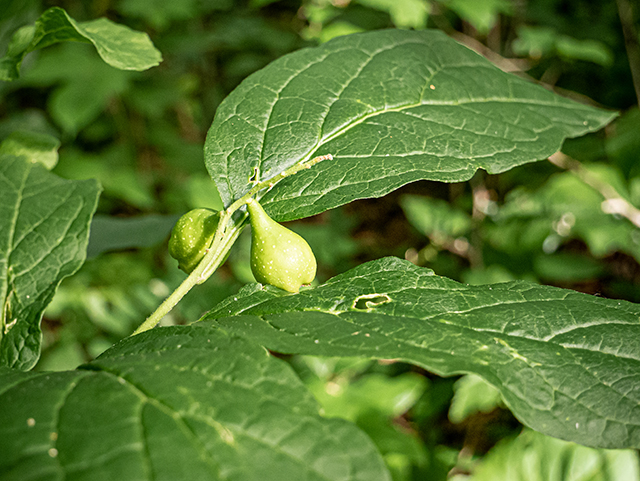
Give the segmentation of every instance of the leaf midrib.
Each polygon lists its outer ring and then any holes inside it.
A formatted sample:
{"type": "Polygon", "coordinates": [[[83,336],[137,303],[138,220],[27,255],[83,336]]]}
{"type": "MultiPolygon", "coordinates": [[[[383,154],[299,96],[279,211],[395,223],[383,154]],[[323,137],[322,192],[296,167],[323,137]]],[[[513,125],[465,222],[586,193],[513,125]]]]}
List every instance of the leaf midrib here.
{"type": "MultiPolygon", "coordinates": [[[[553,392],[558,392],[579,404],[599,418],[603,418],[616,423],[621,423],[621,421],[597,412],[578,398],[583,391],[575,398],[570,396],[564,391],[555,386],[549,381],[544,373],[528,363],[526,363],[553,392]]],[[[370,325],[366,325],[367,329],[391,341],[395,344],[403,344],[415,349],[424,350],[426,346],[416,344],[406,339],[398,339],[392,336],[392,334],[381,331],[370,325]]],[[[596,385],[602,385],[610,389],[621,397],[633,402],[633,400],[610,385],[606,385],[577,360],[575,360],[575,365],[581,367],[585,373],[594,379],[596,385]]],[[[464,372],[476,372],[472,371],[441,371],[433,366],[421,362],[409,357],[401,357],[408,362],[422,364],[426,368],[440,375],[451,375],[464,372]]],[[[504,389],[509,391],[516,397],[525,403],[529,404],[531,408],[541,412],[541,409],[531,407],[529,400],[523,397],[517,392],[510,389],[509,384],[503,384],[497,386],[487,380],[492,385],[501,392],[504,389]]],[[[260,319],[276,331],[282,331],[272,321],[264,316],[254,316],[260,319]]],[[[520,340],[536,342],[542,342],[544,341],[514,336],[507,333],[502,335],[520,340]]],[[[632,422],[625,420],[626,424],[640,427],[640,421],[636,422],[632,422]]],[[[341,316],[336,316],[343,322],[347,322],[355,325],[359,325],[345,319],[341,316]]],[[[310,339],[306,333],[298,333],[296,336],[310,339]]],[[[456,325],[452,326],[465,330],[473,329],[464,326],[456,325]]],[[[561,345],[556,345],[570,353],[571,349],[561,345]]],[[[336,339],[326,340],[327,344],[331,344],[336,339]]],[[[544,411],[552,413],[552,409],[545,409],[544,411]]],[[[511,362],[517,361],[514,357],[511,362]]],[[[544,345],[548,348],[548,343],[544,345]]]]}
{"type": "Polygon", "coordinates": [[[0,339],[4,338],[4,330],[8,320],[4,317],[10,312],[7,306],[9,295],[9,286],[11,282],[9,274],[11,256],[14,250],[13,247],[15,240],[17,221],[22,203],[24,190],[34,164],[28,163],[24,157],[13,157],[12,162],[7,162],[7,170],[9,170],[15,165],[21,162],[26,165],[22,173],[21,184],[15,188],[15,205],[9,227],[9,234],[7,235],[6,256],[6,260],[3,271],[0,274],[2,278],[0,286],[0,339]]]}
{"type": "MultiPolygon", "coordinates": [[[[101,366],[99,372],[103,372],[115,378],[118,382],[122,382],[132,390],[142,401],[154,406],[172,418],[175,422],[180,424],[182,430],[192,438],[194,445],[197,445],[201,458],[214,469],[217,469],[216,475],[222,476],[222,470],[213,464],[214,459],[192,429],[185,423],[183,413],[175,410],[168,405],[146,393],[144,389],[128,379],[122,376],[115,371],[108,370],[101,366]]],[[[295,457],[290,453],[280,448],[279,444],[270,444],[263,439],[253,435],[247,430],[243,429],[241,433],[248,438],[264,446],[269,449],[274,450],[306,468],[311,468],[305,464],[303,459],[295,457]]],[[[216,425],[223,429],[229,429],[211,417],[194,414],[189,414],[195,419],[201,420],[212,427],[217,430],[216,425]]],[[[314,469],[313,472],[327,481],[334,481],[314,469]]],[[[204,371],[198,371],[199,373],[210,376],[210,374],[204,371]]],[[[313,418],[308,414],[303,414],[304,417],[313,418]]],[[[177,366],[164,366],[174,368],[177,366]]],[[[225,381],[222,378],[218,380],[225,381]]]]}
{"type": "MultiPolygon", "coordinates": [[[[569,292],[555,298],[529,300],[531,299],[497,300],[492,303],[469,307],[465,309],[450,310],[439,312],[430,316],[417,317],[378,311],[374,309],[370,312],[377,315],[421,321],[433,321],[438,317],[462,314],[468,314],[482,310],[496,307],[520,305],[525,306],[529,305],[533,306],[541,303],[566,301],[573,293],[569,292]]],[[[450,325],[478,332],[489,332],[502,335],[539,342],[548,343],[564,347],[561,343],[550,342],[555,337],[578,329],[611,324],[630,326],[636,325],[632,322],[614,321],[605,318],[602,322],[593,321],[585,324],[575,324],[556,331],[549,326],[550,335],[542,337],[520,336],[493,329],[474,328],[456,323],[446,322],[450,325]]],[[[233,313],[233,315],[247,315],[262,316],[301,312],[294,309],[268,312],[270,302],[281,302],[282,298],[276,297],[233,313]],[[254,313],[250,311],[255,309],[263,312],[254,313]]],[[[354,313],[362,312],[362,310],[349,308],[334,309],[340,303],[334,303],[331,314],[354,313]]],[[[393,296],[409,289],[413,291],[417,287],[403,287],[396,290],[384,290],[376,294],[393,296]]],[[[639,358],[598,350],[592,350],[585,347],[584,349],[589,351],[612,355],[633,361],[640,362],[639,358]]],[[[420,290],[452,291],[451,288],[436,289],[428,287],[420,290]]],[[[331,290],[327,290],[327,298],[333,298],[331,290]]],[[[322,294],[322,286],[317,288],[318,294],[322,294]]],[[[467,289],[461,288],[455,289],[464,293],[467,289]]],[[[614,306],[606,306],[607,309],[618,309],[614,306]]],[[[306,307],[300,306],[301,311],[307,311],[306,307]]],[[[591,299],[585,298],[582,302],[589,302],[591,299]]],[[[317,306],[310,310],[317,312],[317,306]]],[[[384,305],[389,308],[393,303],[384,305]]],[[[623,309],[624,314],[630,313],[623,309]]],[[[335,289],[335,284],[331,286],[335,289]]]]}
{"type": "MultiPolygon", "coordinates": [[[[496,98],[476,99],[471,99],[464,101],[429,101],[425,102],[408,104],[397,107],[379,110],[364,115],[352,121],[317,141],[313,146],[309,148],[308,153],[300,158],[296,163],[303,163],[311,159],[315,152],[324,146],[366,121],[389,113],[398,113],[407,114],[407,110],[414,108],[425,106],[460,106],[473,104],[494,102],[499,103],[519,103],[523,105],[543,106],[552,107],[562,107],[562,105],[555,102],[545,101],[535,101],[528,99],[523,99],[517,98],[513,99],[494,97],[496,98]]],[[[264,152],[264,140],[268,127],[262,133],[262,139],[260,145],[260,153],[261,157],[259,167],[262,167],[263,160],[262,156],[264,152]]],[[[418,151],[410,154],[406,153],[402,155],[394,154],[393,157],[406,157],[410,155],[425,155],[424,151],[418,151]]],[[[228,175],[224,178],[226,178],[230,192],[234,192],[228,175]]],[[[480,156],[473,156],[474,159],[481,158],[489,158],[494,154],[488,154],[480,156]]],[[[285,168],[281,168],[271,176],[268,180],[273,179],[285,168]]],[[[535,132],[540,133],[549,130],[553,126],[549,126],[541,130],[535,132]]],[[[363,155],[362,158],[383,157],[374,155],[363,155]]],[[[341,157],[332,153],[335,159],[341,157]]],[[[350,158],[359,158],[356,156],[350,156],[350,158]]],[[[228,174],[229,164],[226,164],[228,174]]],[[[442,158],[449,157],[443,154],[442,158]]],[[[464,130],[461,127],[456,130],[464,130]]],[[[465,159],[469,157],[459,157],[465,159]]],[[[325,118],[329,111],[327,110],[325,118]]],[[[322,125],[319,130],[322,131],[322,125]]],[[[476,134],[478,132],[470,131],[476,134]]],[[[463,168],[461,170],[467,170],[463,168]]]]}

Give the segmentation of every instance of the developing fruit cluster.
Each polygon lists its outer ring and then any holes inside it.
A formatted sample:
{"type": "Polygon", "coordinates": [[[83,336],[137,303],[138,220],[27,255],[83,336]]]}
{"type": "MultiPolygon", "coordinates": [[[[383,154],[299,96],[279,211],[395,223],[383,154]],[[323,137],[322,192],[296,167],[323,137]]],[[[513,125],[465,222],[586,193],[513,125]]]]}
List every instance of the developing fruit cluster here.
{"type": "MultiPolygon", "coordinates": [[[[315,277],[317,266],[315,257],[310,247],[303,238],[271,219],[256,200],[250,199],[247,204],[252,230],[251,255],[251,268],[254,276],[258,282],[271,285],[296,294],[302,285],[311,283],[315,277]]],[[[174,226],[169,243],[169,252],[179,263],[178,267],[187,273],[191,273],[204,256],[211,244],[220,220],[220,213],[209,209],[195,209],[182,216],[174,226]]]]}

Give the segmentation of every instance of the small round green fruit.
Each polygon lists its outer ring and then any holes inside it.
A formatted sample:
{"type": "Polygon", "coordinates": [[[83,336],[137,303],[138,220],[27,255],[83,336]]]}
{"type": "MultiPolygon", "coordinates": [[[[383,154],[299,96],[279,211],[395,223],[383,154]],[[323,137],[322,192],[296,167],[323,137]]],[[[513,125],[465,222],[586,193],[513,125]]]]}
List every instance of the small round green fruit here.
{"type": "Polygon", "coordinates": [[[259,283],[269,284],[293,293],[297,293],[302,285],[311,283],[315,277],[317,266],[315,257],[308,243],[300,236],[271,219],[256,200],[252,199],[247,203],[252,230],[251,253],[251,268],[254,276],[259,283]]]}
{"type": "Polygon", "coordinates": [[[174,226],[171,235],[168,246],[170,255],[178,261],[178,267],[188,274],[192,272],[202,259],[206,253],[211,244],[219,223],[220,217],[220,212],[208,209],[200,208],[189,211],[180,218],[174,226]]]}

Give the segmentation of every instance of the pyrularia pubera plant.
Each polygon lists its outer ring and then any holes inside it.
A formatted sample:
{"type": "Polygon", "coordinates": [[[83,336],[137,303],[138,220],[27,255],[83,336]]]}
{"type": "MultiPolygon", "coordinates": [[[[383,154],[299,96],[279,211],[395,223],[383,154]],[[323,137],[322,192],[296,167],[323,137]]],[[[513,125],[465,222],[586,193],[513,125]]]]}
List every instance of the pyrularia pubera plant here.
{"type": "Polygon", "coordinates": [[[210,245],[218,227],[220,216],[219,212],[208,209],[200,208],[189,211],[183,215],[177,222],[173,228],[169,242],[168,247],[170,255],[178,261],[178,267],[187,273],[191,273],[205,255],[206,251],[210,245]]]}
{"type": "MultiPolygon", "coordinates": [[[[494,175],[556,153],[564,140],[603,128],[616,114],[570,101],[500,70],[440,32],[391,30],[339,37],[321,45],[291,53],[248,77],[218,107],[204,147],[205,163],[224,206],[219,213],[190,213],[176,228],[170,249],[188,275],[132,335],[73,372],[18,372],[33,367],[43,341],[39,324],[57,283],[81,264],[98,191],[96,183],[62,181],[33,160],[42,154],[0,153],[0,205],[0,443],[0,479],[72,478],[137,479],[179,478],[204,480],[231,479],[240,481],[301,479],[390,481],[392,477],[378,448],[350,420],[321,416],[320,406],[289,364],[269,353],[401,360],[443,377],[473,372],[499,391],[504,405],[524,424],[547,435],[599,448],[632,449],[635,461],[640,444],[640,305],[522,281],[467,286],[399,258],[384,258],[362,264],[297,295],[252,284],[221,301],[195,323],[151,329],[191,290],[214,273],[249,222],[253,228],[253,269],[256,279],[295,293],[315,276],[316,261],[305,242],[267,217],[255,197],[276,221],[302,219],[361,199],[381,197],[412,181],[460,182],[469,180],[479,168],[494,175]]],[[[36,31],[48,33],[33,49],[59,37],[61,25],[66,25],[65,38],[80,39],[68,29],[87,33],[86,39],[105,38],[105,23],[79,24],[58,14],[43,17],[36,31]]],[[[117,29],[102,48],[109,52],[129,37],[117,29]]],[[[371,420],[385,419],[385,434],[398,413],[377,413],[371,420]]]]}
{"type": "Polygon", "coordinates": [[[309,245],[302,237],[271,219],[258,202],[251,198],[247,203],[252,231],[251,254],[251,269],[257,281],[263,283],[272,285],[293,293],[298,292],[302,285],[311,283],[315,277],[317,266],[315,257],[309,245]]]}

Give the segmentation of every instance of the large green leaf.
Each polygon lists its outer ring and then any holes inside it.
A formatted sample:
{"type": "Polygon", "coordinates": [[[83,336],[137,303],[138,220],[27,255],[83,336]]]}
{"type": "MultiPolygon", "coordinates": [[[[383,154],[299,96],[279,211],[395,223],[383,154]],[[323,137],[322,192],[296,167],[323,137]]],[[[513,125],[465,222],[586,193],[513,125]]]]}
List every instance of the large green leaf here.
{"type": "Polygon", "coordinates": [[[134,31],[125,26],[116,24],[105,18],[84,22],[77,22],[68,15],[66,11],[58,7],[52,7],[43,13],[33,25],[23,27],[14,34],[5,57],[0,58],[0,80],[13,80],[19,77],[20,66],[25,55],[35,50],[63,41],[75,41],[93,44],[104,61],[114,67],[126,70],[145,70],[159,64],[162,58],[160,53],[154,46],[146,34],[134,31]]]}
{"type": "Polygon", "coordinates": [[[398,259],[387,258],[365,264],[338,276],[317,288],[290,295],[269,286],[251,285],[204,317],[231,332],[240,333],[277,352],[335,356],[359,356],[402,359],[444,376],[462,373],[476,373],[500,390],[508,406],[523,423],[543,433],[595,447],[640,448],[640,306],[623,301],[604,299],[575,292],[521,281],[483,286],[470,286],[437,276],[431,271],[398,259]]]}
{"type": "Polygon", "coordinates": [[[51,300],[61,280],[75,272],[84,263],[89,232],[89,223],[96,207],[100,188],[95,180],[75,181],[62,179],[51,173],[38,161],[30,162],[24,156],[1,155],[0,163],[0,365],[26,370],[31,368],[39,357],[42,334],[40,328],[40,322],[44,310],[51,300]]]}
{"type": "Polygon", "coordinates": [[[259,345],[202,324],[196,326],[160,328],[128,339],[112,348],[95,361],[75,371],[18,375],[11,371],[0,372],[0,475],[3,480],[67,479],[82,480],[182,480],[273,481],[290,480],[325,481],[329,480],[390,481],[388,473],[370,440],[353,425],[343,420],[321,418],[318,413],[319,407],[287,364],[271,356],[259,345]]]}
{"type": "Polygon", "coordinates": [[[504,73],[477,54],[437,31],[386,30],[341,37],[315,48],[304,49],[285,56],[247,78],[219,107],[205,143],[205,162],[226,206],[248,191],[253,181],[267,181],[291,166],[320,155],[332,154],[333,158],[285,179],[263,196],[262,203],[268,213],[280,221],[312,215],[357,199],[381,196],[409,182],[424,179],[449,182],[468,180],[480,167],[493,174],[549,156],[559,149],[565,139],[599,129],[616,115],[571,101],[512,75],[504,73]]]}

